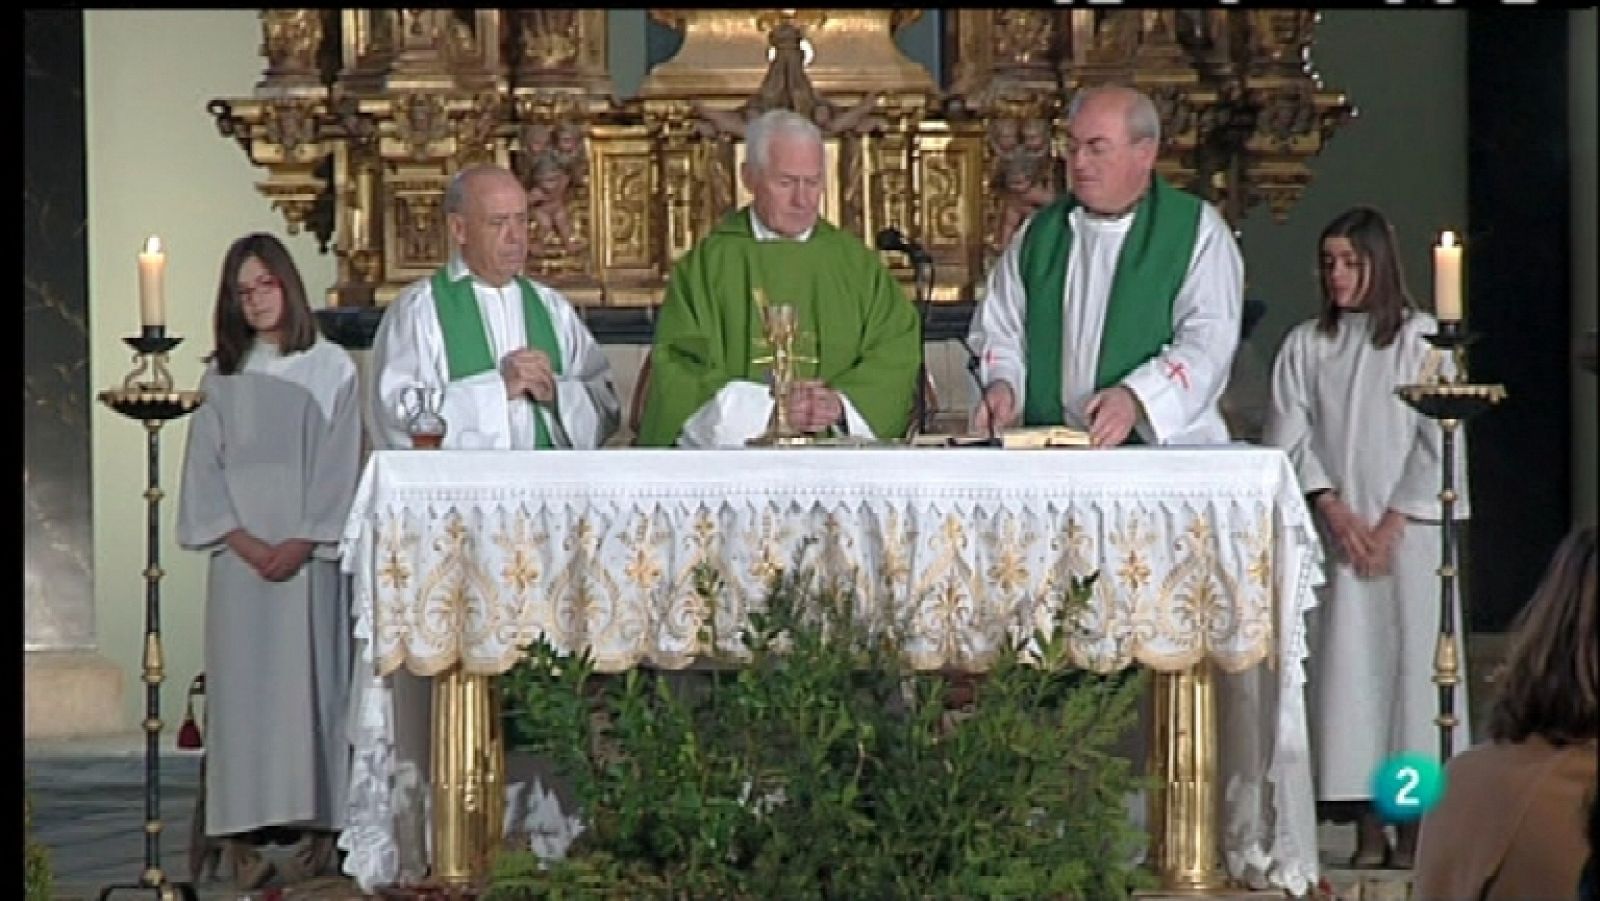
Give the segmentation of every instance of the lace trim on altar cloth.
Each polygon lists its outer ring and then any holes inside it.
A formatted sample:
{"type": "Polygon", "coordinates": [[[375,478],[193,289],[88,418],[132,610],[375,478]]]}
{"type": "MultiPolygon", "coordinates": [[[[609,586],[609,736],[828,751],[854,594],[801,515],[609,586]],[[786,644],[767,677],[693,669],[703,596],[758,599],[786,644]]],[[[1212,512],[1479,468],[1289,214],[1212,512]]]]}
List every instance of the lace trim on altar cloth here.
{"type": "Polygon", "coordinates": [[[408,832],[397,827],[399,820],[415,818],[411,809],[424,784],[414,765],[396,768],[389,691],[385,678],[373,676],[368,642],[357,639],[362,650],[357,659],[363,673],[356,678],[352,693],[351,739],[353,750],[345,828],[338,841],[339,847],[347,852],[343,869],[368,894],[381,886],[422,877],[423,869],[417,865],[404,866],[397,836],[408,832]]]}
{"type": "Polygon", "coordinates": [[[1273,515],[1270,498],[1211,498],[1187,502],[1095,502],[986,505],[950,502],[717,504],[652,502],[586,506],[381,504],[372,531],[349,546],[373,564],[354,568],[359,594],[370,595],[375,659],[382,674],[404,665],[418,675],[433,675],[460,661],[468,672],[504,672],[526,645],[543,636],[561,649],[589,648],[602,672],[622,671],[642,662],[676,668],[698,658],[741,660],[738,623],[762,603],[773,575],[797,568],[856,596],[865,628],[899,627],[911,666],[983,670],[1006,642],[1048,626],[1073,577],[1101,574],[1072,646],[1077,664],[1102,672],[1136,663],[1165,670],[1185,668],[1206,656],[1227,673],[1247,670],[1275,652],[1273,515]],[[701,566],[715,568],[726,590],[711,609],[693,587],[701,566]]]}
{"type": "MultiPolygon", "coordinates": [[[[1263,752],[1268,758],[1265,785],[1232,772],[1225,781],[1225,864],[1230,875],[1253,889],[1280,888],[1295,897],[1303,897],[1320,878],[1314,792],[1310,774],[1309,738],[1306,725],[1304,691],[1308,650],[1307,619],[1317,600],[1313,588],[1322,582],[1322,550],[1314,529],[1304,522],[1279,523],[1286,543],[1299,549],[1293,556],[1298,563],[1282,574],[1285,597],[1302,599],[1298,609],[1284,609],[1280,618],[1283,638],[1273,698],[1253,698],[1254,723],[1261,724],[1263,712],[1277,708],[1272,742],[1263,752]]],[[[1248,753],[1219,721],[1223,745],[1235,764],[1241,763],[1238,755],[1248,753]]],[[[1265,671],[1256,670],[1262,683],[1267,683],[1265,671]]]]}

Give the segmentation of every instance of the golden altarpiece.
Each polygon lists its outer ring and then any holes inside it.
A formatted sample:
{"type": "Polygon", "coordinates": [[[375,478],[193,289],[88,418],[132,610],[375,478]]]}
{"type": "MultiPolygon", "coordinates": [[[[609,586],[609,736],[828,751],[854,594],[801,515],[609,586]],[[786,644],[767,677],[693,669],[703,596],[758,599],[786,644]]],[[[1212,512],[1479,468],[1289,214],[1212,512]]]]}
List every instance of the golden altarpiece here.
{"type": "MultiPolygon", "coordinates": [[[[634,97],[617,97],[609,63],[606,10],[546,9],[262,10],[263,74],[251,97],[214,99],[209,112],[265,176],[257,185],[294,234],[308,228],[339,261],[322,322],[343,344],[365,344],[385,304],[408,282],[431,273],[449,252],[440,205],[452,173],[475,162],[497,162],[515,170],[529,191],[531,252],[526,274],[558,287],[580,307],[600,341],[645,341],[672,263],[745,198],[738,177],[743,123],[766,108],[786,107],[813,118],[826,137],[829,182],[824,214],[864,238],[893,225],[930,252],[936,264],[927,338],[961,335],[987,265],[1024,216],[1063,190],[1064,102],[1080,87],[1113,80],[1139,87],[1155,98],[1164,131],[1159,170],[1171,180],[1215,203],[1235,228],[1259,204],[1281,221],[1312,178],[1309,163],[1353,111],[1341,93],[1324,90],[1308,59],[1318,15],[1310,10],[942,10],[937,13],[945,72],[933,73],[900,52],[895,33],[927,11],[875,9],[782,10],[656,9],[647,14],[683,38],[677,53],[648,71],[634,97]]],[[[1218,889],[1213,693],[1208,664],[1180,673],[1158,673],[1155,684],[1157,796],[1154,859],[1166,889],[1218,889]]],[[[466,880],[498,826],[448,799],[435,826],[435,876],[466,880]]],[[[462,717],[483,699],[481,677],[459,677],[461,696],[435,694],[462,717]]],[[[450,777],[487,790],[499,777],[459,771],[450,777]]],[[[909,287],[913,273],[897,253],[884,259],[909,287]]]]}
{"type": "MultiPolygon", "coordinates": [[[[528,274],[561,289],[584,310],[604,342],[609,323],[648,320],[673,262],[745,197],[738,178],[743,120],[764,109],[782,105],[812,117],[826,134],[830,179],[824,215],[865,238],[894,225],[935,258],[934,305],[968,306],[980,291],[985,266],[1025,214],[1063,189],[1064,99],[1080,86],[1120,80],[1151,92],[1163,117],[1162,173],[1217,204],[1235,226],[1259,203],[1281,219],[1312,177],[1309,163],[1352,110],[1340,93],[1323,90],[1308,61],[1317,16],[1311,10],[939,10],[946,73],[941,77],[901,53],[894,36],[923,10],[650,10],[649,16],[683,36],[677,54],[649,70],[634,97],[617,98],[609,68],[606,10],[276,10],[261,11],[265,69],[252,97],[214,99],[209,108],[222,134],[233,138],[265,176],[257,185],[293,233],[309,228],[338,259],[339,282],[328,291],[331,309],[383,306],[406,284],[439,266],[449,251],[439,206],[449,177],[462,166],[488,160],[512,167],[529,187],[532,238],[528,274]]],[[[907,261],[892,253],[885,260],[909,284],[907,261]]]]}

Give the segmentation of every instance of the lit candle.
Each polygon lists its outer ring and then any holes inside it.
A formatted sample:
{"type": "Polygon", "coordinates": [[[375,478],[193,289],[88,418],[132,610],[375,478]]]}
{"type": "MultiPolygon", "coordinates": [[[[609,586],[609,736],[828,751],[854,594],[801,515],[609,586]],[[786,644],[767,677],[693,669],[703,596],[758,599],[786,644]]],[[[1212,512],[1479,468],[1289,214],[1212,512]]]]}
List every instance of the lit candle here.
{"type": "Polygon", "coordinates": [[[1459,321],[1462,317],[1461,294],[1461,271],[1462,247],[1456,243],[1454,233],[1446,230],[1441,236],[1439,244],[1433,250],[1434,260],[1435,314],[1440,321],[1459,321]]]}
{"type": "Polygon", "coordinates": [[[163,327],[165,323],[164,308],[164,279],[165,257],[158,237],[153,235],[148,238],[143,251],[138,255],[141,323],[145,327],[163,327]]]}

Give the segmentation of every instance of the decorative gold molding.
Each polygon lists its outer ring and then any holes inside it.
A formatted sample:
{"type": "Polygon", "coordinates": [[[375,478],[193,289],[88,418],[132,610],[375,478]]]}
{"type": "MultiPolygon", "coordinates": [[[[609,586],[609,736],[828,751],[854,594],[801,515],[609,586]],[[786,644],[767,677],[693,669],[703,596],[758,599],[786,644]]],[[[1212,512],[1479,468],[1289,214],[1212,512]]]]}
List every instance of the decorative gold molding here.
{"type": "MultiPolygon", "coordinates": [[[[1073,10],[947,10],[940,13],[951,78],[946,89],[894,45],[894,33],[920,16],[920,10],[856,9],[786,10],[656,9],[649,15],[684,34],[678,53],[649,72],[636,98],[618,101],[609,72],[604,9],[262,10],[263,77],[250,97],[214,99],[209,107],[219,129],[267,173],[256,187],[284,217],[287,231],[310,230],[340,261],[329,301],[342,307],[387,303],[404,284],[438,266],[447,252],[440,215],[443,190],[456,170],[482,161],[508,165],[530,190],[530,272],[587,306],[646,306],[657,303],[671,264],[741,200],[742,124],[760,111],[781,105],[813,118],[828,138],[831,218],[866,239],[885,226],[896,226],[930,250],[936,263],[935,301],[974,299],[988,264],[1027,214],[1066,189],[1064,114],[1072,92],[1105,81],[1126,81],[1152,94],[1163,122],[1162,174],[1214,202],[1236,226],[1256,206],[1283,220],[1313,176],[1309,164],[1353,111],[1342,94],[1325,90],[1308,62],[1317,16],[1308,10],[1073,10]]],[[[909,286],[907,262],[892,254],[885,259],[909,286]]]]}

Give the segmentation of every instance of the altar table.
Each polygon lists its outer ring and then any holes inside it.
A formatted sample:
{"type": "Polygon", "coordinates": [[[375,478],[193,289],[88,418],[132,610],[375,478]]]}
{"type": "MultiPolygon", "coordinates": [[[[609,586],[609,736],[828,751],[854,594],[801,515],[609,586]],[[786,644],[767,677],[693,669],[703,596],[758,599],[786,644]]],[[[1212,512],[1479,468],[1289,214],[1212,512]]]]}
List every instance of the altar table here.
{"type": "Polygon", "coordinates": [[[895,616],[907,625],[906,652],[918,668],[981,671],[1009,638],[1045,626],[1071,577],[1100,573],[1073,655],[1079,665],[1103,672],[1139,664],[1163,674],[1215,671],[1217,768],[1223,861],[1231,877],[1301,894],[1317,879],[1317,842],[1304,703],[1305,619],[1321,577],[1322,549],[1292,470],[1281,451],[1242,444],[1216,447],[1037,450],[873,448],[547,451],[378,451],[367,462],[342,543],[344,568],[351,574],[358,659],[352,706],[353,767],[344,847],[347,871],[366,889],[419,875],[427,853],[417,840],[428,780],[397,753],[391,676],[402,667],[418,676],[493,675],[511,668],[522,648],[541,635],[563,649],[589,648],[599,672],[616,672],[641,664],[678,669],[706,656],[738,658],[737,626],[777,570],[804,567],[819,578],[854,587],[864,621],[880,624],[895,616]],[[707,610],[693,582],[702,565],[717,569],[726,589],[715,610],[707,610]]]}

